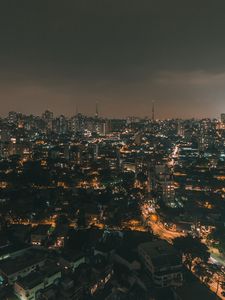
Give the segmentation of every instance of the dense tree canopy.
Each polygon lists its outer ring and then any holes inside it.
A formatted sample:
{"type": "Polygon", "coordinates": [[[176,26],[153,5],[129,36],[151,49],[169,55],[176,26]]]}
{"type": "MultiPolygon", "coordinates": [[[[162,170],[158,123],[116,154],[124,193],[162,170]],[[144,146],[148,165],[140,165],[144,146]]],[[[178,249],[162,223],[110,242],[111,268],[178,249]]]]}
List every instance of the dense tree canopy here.
{"type": "Polygon", "coordinates": [[[207,262],[210,256],[209,252],[208,251],[208,247],[204,244],[197,238],[194,238],[190,236],[186,236],[188,237],[181,237],[174,239],[174,246],[178,251],[182,253],[184,257],[184,261],[190,269],[194,259],[198,259],[202,261],[207,262]]]}

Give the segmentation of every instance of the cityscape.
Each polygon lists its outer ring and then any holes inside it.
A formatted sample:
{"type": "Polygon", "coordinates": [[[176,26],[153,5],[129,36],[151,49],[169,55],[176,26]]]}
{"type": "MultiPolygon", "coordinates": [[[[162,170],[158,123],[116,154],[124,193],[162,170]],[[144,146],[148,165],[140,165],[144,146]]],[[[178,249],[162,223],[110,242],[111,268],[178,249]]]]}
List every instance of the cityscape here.
{"type": "Polygon", "coordinates": [[[0,2],[0,290],[0,300],[225,300],[225,37],[225,1],[217,0],[44,0],[8,0],[0,2]]]}
{"type": "Polygon", "coordinates": [[[225,228],[224,224],[225,208],[225,114],[221,114],[221,119],[174,119],[158,120],[155,115],[155,103],[152,101],[152,116],[148,118],[129,117],[125,119],[111,119],[100,117],[98,102],[92,117],[78,113],[72,117],[54,116],[53,112],[47,110],[40,116],[28,115],[11,111],[8,116],[0,119],[0,209],[1,213],[0,226],[1,241],[0,252],[0,299],[198,299],[225,299],[225,228]]]}

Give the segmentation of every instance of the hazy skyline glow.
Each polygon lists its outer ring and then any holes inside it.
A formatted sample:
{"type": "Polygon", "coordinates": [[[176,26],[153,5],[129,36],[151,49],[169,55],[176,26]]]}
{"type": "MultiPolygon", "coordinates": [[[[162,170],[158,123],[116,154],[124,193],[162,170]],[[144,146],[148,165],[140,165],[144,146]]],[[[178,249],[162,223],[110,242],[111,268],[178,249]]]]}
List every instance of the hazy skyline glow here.
{"type": "Polygon", "coordinates": [[[218,117],[220,113],[225,111],[225,5],[224,1],[215,1],[214,6],[211,1],[162,1],[145,0],[137,1],[70,0],[64,1],[41,1],[35,2],[23,1],[7,1],[0,5],[0,34],[1,38],[0,57],[0,92],[1,114],[5,115],[10,109],[27,113],[39,114],[47,108],[57,114],[73,115],[77,104],[80,113],[94,114],[96,101],[100,102],[100,115],[112,117],[122,117],[131,115],[144,116],[151,116],[151,104],[154,98],[156,105],[156,118],[181,117],[218,117]]]}

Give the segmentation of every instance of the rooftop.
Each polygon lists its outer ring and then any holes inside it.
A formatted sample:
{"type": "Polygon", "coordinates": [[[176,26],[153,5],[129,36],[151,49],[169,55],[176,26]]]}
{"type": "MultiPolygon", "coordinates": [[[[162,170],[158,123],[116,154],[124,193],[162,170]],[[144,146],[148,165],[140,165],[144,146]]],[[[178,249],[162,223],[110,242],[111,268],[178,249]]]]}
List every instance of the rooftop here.
{"type": "Polygon", "coordinates": [[[140,247],[152,257],[150,258],[158,257],[164,255],[177,254],[177,252],[175,248],[166,241],[164,240],[155,240],[157,241],[148,242],[140,244],[139,247],[140,247]]]}
{"type": "Polygon", "coordinates": [[[31,273],[24,277],[17,280],[17,283],[25,289],[31,289],[36,286],[40,284],[46,278],[50,277],[55,274],[59,272],[60,272],[60,270],[55,264],[51,263],[52,264],[47,264],[43,269],[39,271],[35,271],[31,273]]]}
{"type": "Polygon", "coordinates": [[[34,265],[40,262],[45,260],[45,254],[35,250],[31,250],[26,253],[20,256],[13,259],[9,258],[0,263],[0,271],[4,273],[5,275],[9,276],[18,272],[21,270],[25,269],[30,266],[34,265]]]}
{"type": "Polygon", "coordinates": [[[30,246],[26,244],[20,243],[15,243],[17,244],[11,243],[9,244],[4,247],[0,247],[0,257],[4,255],[13,253],[30,248],[30,246]]]}
{"type": "Polygon", "coordinates": [[[31,289],[38,285],[42,283],[44,279],[42,274],[39,272],[33,272],[31,273],[25,277],[18,280],[17,283],[19,285],[24,289],[26,290],[31,289]]]}
{"type": "Polygon", "coordinates": [[[50,225],[40,224],[42,225],[38,225],[34,230],[32,234],[39,235],[43,235],[47,234],[51,227],[51,225],[50,225]]]}
{"type": "Polygon", "coordinates": [[[153,265],[160,267],[160,266],[165,267],[173,266],[182,264],[180,255],[178,253],[174,247],[167,242],[163,240],[158,240],[160,241],[156,241],[140,244],[140,246],[151,258],[153,265]]]}

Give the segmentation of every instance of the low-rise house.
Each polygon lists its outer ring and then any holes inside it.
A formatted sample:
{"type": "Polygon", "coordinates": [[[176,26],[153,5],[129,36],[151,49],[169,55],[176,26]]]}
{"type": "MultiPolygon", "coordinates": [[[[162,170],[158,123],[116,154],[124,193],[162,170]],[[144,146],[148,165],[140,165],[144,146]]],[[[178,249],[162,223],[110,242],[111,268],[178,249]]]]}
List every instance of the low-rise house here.
{"type": "Polygon", "coordinates": [[[34,230],[31,235],[31,241],[32,245],[34,245],[41,246],[43,243],[47,238],[50,235],[51,231],[51,225],[44,225],[40,224],[42,225],[38,225],[34,230]]]}
{"type": "Polygon", "coordinates": [[[82,285],[80,284],[76,284],[73,279],[68,278],[64,278],[66,279],[63,279],[60,285],[60,293],[61,299],[68,300],[78,300],[83,298],[83,290],[84,290],[82,285]]]}
{"type": "Polygon", "coordinates": [[[13,243],[9,242],[4,245],[1,245],[0,248],[0,261],[4,260],[8,258],[14,258],[23,254],[29,249],[31,248],[31,246],[26,244],[20,243],[13,243]]]}
{"type": "Polygon", "coordinates": [[[128,268],[131,271],[139,270],[141,269],[141,265],[137,258],[138,258],[138,254],[133,251],[129,249],[121,249],[123,248],[119,249],[113,253],[112,252],[111,256],[114,262],[121,264],[128,268]]]}
{"type": "Polygon", "coordinates": [[[13,237],[18,241],[23,242],[28,242],[30,241],[31,229],[32,229],[31,225],[17,224],[11,224],[10,228],[12,232],[13,237]]]}
{"type": "Polygon", "coordinates": [[[24,277],[33,271],[38,268],[40,268],[45,265],[46,258],[44,254],[34,250],[30,250],[22,255],[16,257],[12,259],[12,258],[7,259],[1,262],[0,263],[0,273],[3,278],[8,281],[9,285],[10,284],[14,283],[17,279],[19,277],[24,277]]]}
{"type": "Polygon", "coordinates": [[[144,264],[145,268],[151,273],[153,281],[154,281],[155,285],[159,287],[178,286],[182,285],[183,280],[183,276],[182,269],[183,269],[182,262],[182,258],[180,254],[176,251],[174,247],[167,242],[163,240],[157,240],[159,241],[154,241],[140,244],[138,247],[138,251],[141,259],[144,264]]]}
{"type": "Polygon", "coordinates": [[[19,299],[28,300],[35,300],[39,298],[40,298],[41,294],[45,295],[47,297],[49,293],[49,290],[45,293],[45,289],[48,288],[53,285],[57,285],[58,284],[61,277],[61,272],[59,268],[55,265],[53,264],[49,264],[51,265],[47,265],[43,268],[38,271],[35,271],[22,278],[18,278],[16,282],[14,284],[14,291],[15,295],[19,297],[19,299]]]}
{"type": "Polygon", "coordinates": [[[68,251],[62,254],[62,255],[59,260],[59,265],[65,269],[70,269],[73,273],[77,267],[78,268],[80,264],[85,263],[85,257],[84,253],[80,251],[74,251],[76,250],[72,251],[68,251]]]}
{"type": "Polygon", "coordinates": [[[110,264],[106,258],[99,254],[98,254],[94,256],[94,262],[92,266],[93,279],[90,285],[90,294],[93,295],[98,291],[104,288],[106,284],[110,281],[114,273],[113,266],[111,263],[110,264]]]}
{"type": "Polygon", "coordinates": [[[54,231],[53,236],[52,234],[54,241],[54,247],[57,248],[63,248],[65,245],[65,241],[68,235],[69,227],[66,225],[59,225],[61,226],[57,226],[54,231]]]}

